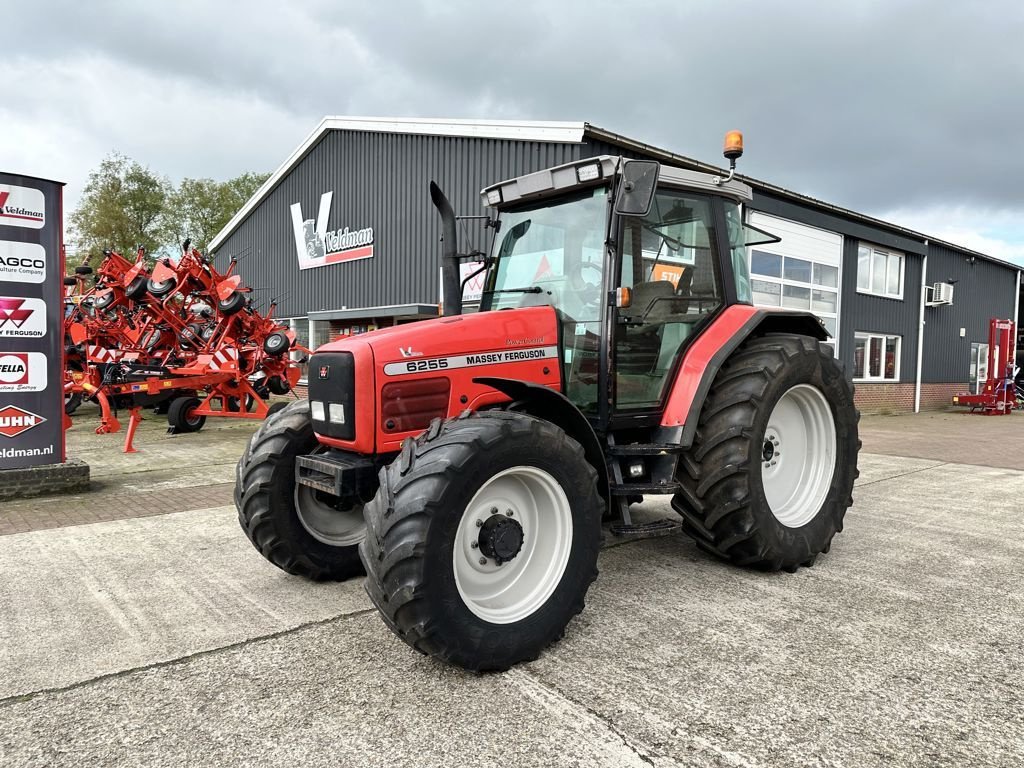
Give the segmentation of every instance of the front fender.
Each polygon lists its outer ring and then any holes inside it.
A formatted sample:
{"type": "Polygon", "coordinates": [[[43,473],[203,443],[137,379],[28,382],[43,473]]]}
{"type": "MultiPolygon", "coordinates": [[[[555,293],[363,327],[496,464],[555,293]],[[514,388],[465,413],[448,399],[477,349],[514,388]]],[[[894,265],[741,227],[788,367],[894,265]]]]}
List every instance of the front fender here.
{"type": "Polygon", "coordinates": [[[598,473],[599,491],[604,498],[608,498],[608,478],[605,454],[602,445],[589,421],[572,402],[558,391],[532,382],[492,377],[473,378],[473,382],[496,389],[522,405],[522,411],[555,424],[581,444],[587,460],[598,473]]]}

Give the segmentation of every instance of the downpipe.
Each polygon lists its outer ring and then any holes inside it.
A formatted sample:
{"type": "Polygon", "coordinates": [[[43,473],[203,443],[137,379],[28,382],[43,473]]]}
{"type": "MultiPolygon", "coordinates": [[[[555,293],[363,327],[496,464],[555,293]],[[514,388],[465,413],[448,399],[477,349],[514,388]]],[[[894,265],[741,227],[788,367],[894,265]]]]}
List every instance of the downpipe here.
{"type": "Polygon", "coordinates": [[[919,326],[918,331],[914,407],[915,414],[920,412],[922,382],[923,352],[925,321],[925,310],[927,295],[927,267],[929,240],[924,240],[925,252],[923,256],[922,265],[921,285],[919,315],[919,326]]]}

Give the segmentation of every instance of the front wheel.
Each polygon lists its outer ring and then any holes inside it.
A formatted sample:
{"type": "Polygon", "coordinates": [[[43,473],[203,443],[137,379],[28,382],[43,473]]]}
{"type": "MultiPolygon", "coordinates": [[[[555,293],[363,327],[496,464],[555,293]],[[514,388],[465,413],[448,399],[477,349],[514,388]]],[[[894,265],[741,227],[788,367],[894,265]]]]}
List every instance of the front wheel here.
{"type": "Polygon", "coordinates": [[[397,459],[381,473],[381,487],[364,511],[369,531],[359,551],[367,571],[366,590],[388,626],[417,651],[472,670],[502,670],[520,662],[536,658],[544,648],[562,636],[569,621],[583,609],[585,593],[597,575],[603,503],[597,492],[597,473],[586,461],[582,447],[557,426],[522,413],[486,412],[446,421],[436,420],[422,437],[408,441],[397,459]]]}
{"type": "Polygon", "coordinates": [[[295,461],[297,456],[311,454],[320,448],[313,430],[308,400],[299,400],[268,416],[253,436],[236,469],[235,501],[241,526],[248,539],[265,558],[284,571],[314,580],[343,580],[363,573],[357,546],[366,534],[361,505],[345,502],[295,482],[295,461]]]}
{"type": "Polygon", "coordinates": [[[774,335],[748,340],[725,362],[715,379],[701,413],[693,446],[680,460],[679,479],[683,489],[673,498],[673,507],[682,516],[684,530],[705,550],[738,564],[766,570],[795,570],[802,565],[810,566],[818,555],[829,551],[833,537],[841,530],[857,473],[859,415],[854,405],[853,388],[828,348],[809,336],[774,335]]]}

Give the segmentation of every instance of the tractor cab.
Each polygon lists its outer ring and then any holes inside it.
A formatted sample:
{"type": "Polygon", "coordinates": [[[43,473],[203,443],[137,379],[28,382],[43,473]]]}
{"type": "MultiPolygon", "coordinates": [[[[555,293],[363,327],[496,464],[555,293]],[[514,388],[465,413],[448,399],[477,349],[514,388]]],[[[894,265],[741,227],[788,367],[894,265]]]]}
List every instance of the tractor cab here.
{"type": "Polygon", "coordinates": [[[658,413],[683,349],[729,304],[750,304],[750,283],[745,247],[779,240],[742,222],[741,206],[752,198],[750,188],[742,183],[644,161],[602,155],[492,185],[481,192],[484,202],[498,211],[480,311],[491,311],[541,305],[553,306],[559,316],[564,392],[578,409],[605,425],[617,414],[635,417],[645,412],[658,413]]]}

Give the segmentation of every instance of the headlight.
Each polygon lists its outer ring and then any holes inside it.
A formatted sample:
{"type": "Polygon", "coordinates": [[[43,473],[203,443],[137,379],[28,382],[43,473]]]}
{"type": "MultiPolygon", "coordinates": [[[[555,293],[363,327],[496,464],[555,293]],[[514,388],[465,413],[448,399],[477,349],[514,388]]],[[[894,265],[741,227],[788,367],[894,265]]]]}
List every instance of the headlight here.
{"type": "Polygon", "coordinates": [[[328,408],[329,419],[332,423],[341,424],[345,424],[345,405],[342,403],[329,403],[328,408]]]}
{"type": "Polygon", "coordinates": [[[323,422],[327,421],[324,403],[319,401],[311,401],[310,404],[311,415],[313,420],[323,422]]]}

